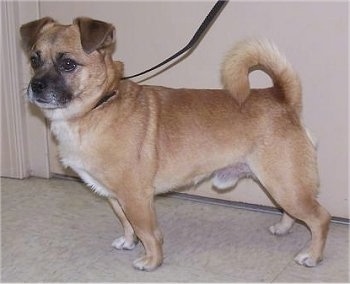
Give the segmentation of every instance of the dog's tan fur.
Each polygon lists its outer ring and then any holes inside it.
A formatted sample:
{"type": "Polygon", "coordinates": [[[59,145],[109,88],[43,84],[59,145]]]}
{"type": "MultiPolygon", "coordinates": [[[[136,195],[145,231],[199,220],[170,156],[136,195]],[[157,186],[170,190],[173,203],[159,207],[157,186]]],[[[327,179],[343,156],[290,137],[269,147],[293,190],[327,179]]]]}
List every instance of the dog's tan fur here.
{"type": "Polygon", "coordinates": [[[328,213],[316,200],[318,181],[315,149],[301,123],[301,91],[300,82],[294,70],[273,44],[266,41],[251,40],[240,43],[226,56],[222,69],[223,90],[172,89],[158,86],[142,86],[128,80],[121,80],[123,73],[123,63],[113,61],[114,29],[112,25],[86,18],[77,18],[72,25],[60,25],[49,17],[21,26],[23,45],[29,56],[39,56],[42,64],[36,70],[28,90],[29,99],[40,107],[51,122],[51,128],[58,141],[60,157],[64,165],[73,169],[97,192],[108,197],[124,228],[124,235],[112,243],[118,249],[132,249],[138,237],[144,246],[146,254],[134,262],[136,269],[151,270],[162,264],[162,237],[156,221],[153,199],[154,195],[213,176],[213,184],[219,188],[233,186],[240,177],[250,176],[260,181],[274,199],[285,211],[281,222],[270,228],[272,234],[285,234],[290,230],[295,218],[304,221],[313,234],[310,247],[296,257],[297,262],[306,266],[315,266],[322,258],[330,217],[328,213]],[[249,89],[248,73],[255,68],[265,70],[273,79],[274,87],[265,89],[249,89]],[[57,57],[65,53],[80,64],[71,72],[55,72],[57,57]],[[73,94],[62,94],[54,89],[59,87],[46,78],[51,71],[73,94]],[[115,96],[95,107],[100,98],[114,92],[115,96]],[[45,103],[37,98],[44,95],[45,103]]]}

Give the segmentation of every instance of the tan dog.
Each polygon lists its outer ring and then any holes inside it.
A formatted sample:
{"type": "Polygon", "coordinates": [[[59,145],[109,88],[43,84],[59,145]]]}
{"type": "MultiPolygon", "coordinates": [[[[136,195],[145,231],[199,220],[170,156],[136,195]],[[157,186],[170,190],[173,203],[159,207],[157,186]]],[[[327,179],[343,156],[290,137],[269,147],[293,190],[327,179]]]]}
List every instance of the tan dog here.
{"type": "Polygon", "coordinates": [[[21,26],[21,33],[24,47],[29,56],[34,73],[28,88],[29,100],[39,106],[51,123],[51,128],[59,143],[59,151],[62,163],[76,171],[84,181],[98,193],[108,197],[124,228],[124,235],[114,241],[113,245],[119,249],[132,249],[139,238],[143,244],[146,254],[134,262],[135,267],[142,270],[152,270],[162,263],[162,237],[157,224],[154,207],[154,195],[209,177],[213,177],[213,185],[219,188],[233,187],[241,177],[250,176],[258,180],[285,211],[281,221],[270,228],[271,233],[281,235],[289,232],[295,218],[305,222],[312,234],[311,246],[297,255],[296,262],[306,266],[314,266],[321,260],[329,225],[330,215],[316,200],[318,181],[315,149],[300,120],[301,106],[301,89],[298,77],[290,65],[273,44],[266,41],[251,40],[238,44],[225,59],[222,70],[222,79],[225,90],[172,89],[158,86],[142,86],[128,80],[121,80],[123,73],[123,63],[113,61],[112,56],[115,40],[115,28],[110,24],[87,18],[76,18],[72,25],[61,25],[50,18],[44,18],[21,26]],[[257,68],[264,70],[273,78],[274,87],[265,89],[249,89],[248,73],[257,68]]]}

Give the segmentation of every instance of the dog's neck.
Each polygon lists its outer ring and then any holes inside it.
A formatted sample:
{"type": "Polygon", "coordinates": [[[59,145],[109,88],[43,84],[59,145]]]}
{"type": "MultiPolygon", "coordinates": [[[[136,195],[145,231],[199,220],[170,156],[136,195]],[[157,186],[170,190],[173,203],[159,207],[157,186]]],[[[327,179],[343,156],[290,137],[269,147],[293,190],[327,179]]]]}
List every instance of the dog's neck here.
{"type": "Polygon", "coordinates": [[[112,97],[114,97],[117,93],[117,91],[115,90],[112,91],[105,94],[101,97],[93,108],[93,110],[97,108],[101,105],[106,102],[112,97]]]}

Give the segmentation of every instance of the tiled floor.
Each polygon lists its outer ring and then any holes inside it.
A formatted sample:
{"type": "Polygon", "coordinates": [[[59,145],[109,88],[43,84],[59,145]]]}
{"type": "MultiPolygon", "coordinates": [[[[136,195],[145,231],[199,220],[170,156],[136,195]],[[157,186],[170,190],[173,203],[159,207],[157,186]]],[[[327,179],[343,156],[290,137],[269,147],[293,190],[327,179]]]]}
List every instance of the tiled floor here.
{"type": "Polygon", "coordinates": [[[54,179],[48,180],[33,178],[24,180],[1,179],[2,251],[2,282],[349,282],[349,225],[332,224],[326,249],[324,261],[316,268],[304,268],[294,263],[293,257],[307,242],[310,236],[308,230],[302,225],[296,224],[292,233],[284,237],[271,236],[266,228],[280,219],[277,215],[253,212],[245,210],[201,203],[169,197],[158,197],[156,203],[159,222],[165,239],[164,246],[165,259],[163,265],[154,272],[143,272],[133,269],[130,263],[144,251],[140,244],[132,251],[117,251],[111,247],[111,243],[121,232],[121,228],[106,200],[95,195],[79,182],[54,179]]]}

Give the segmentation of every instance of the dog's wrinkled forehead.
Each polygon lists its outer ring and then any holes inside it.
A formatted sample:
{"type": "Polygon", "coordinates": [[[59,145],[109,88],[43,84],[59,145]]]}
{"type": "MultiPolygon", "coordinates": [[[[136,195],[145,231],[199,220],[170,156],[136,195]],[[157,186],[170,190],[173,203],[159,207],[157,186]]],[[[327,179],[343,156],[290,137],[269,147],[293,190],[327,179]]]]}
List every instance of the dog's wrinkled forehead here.
{"type": "Polygon", "coordinates": [[[83,49],[81,44],[79,28],[75,25],[52,25],[52,26],[43,30],[37,40],[32,49],[33,53],[34,52],[40,51],[43,56],[50,56],[50,54],[59,52],[66,53],[82,53],[83,49]]]}

